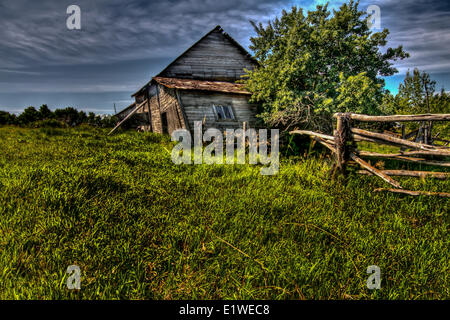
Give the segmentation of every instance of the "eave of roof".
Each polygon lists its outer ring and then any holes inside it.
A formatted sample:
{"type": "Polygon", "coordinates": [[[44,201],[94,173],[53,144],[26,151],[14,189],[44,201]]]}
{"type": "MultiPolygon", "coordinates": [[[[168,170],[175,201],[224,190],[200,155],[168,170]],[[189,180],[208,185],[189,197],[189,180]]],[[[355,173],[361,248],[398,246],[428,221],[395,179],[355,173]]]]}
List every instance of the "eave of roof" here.
{"type": "MultiPolygon", "coordinates": [[[[243,53],[254,63],[259,66],[259,62],[243,47],[233,38],[227,33],[225,32],[224,31],[220,25],[218,25],[191,46],[186,50],[159,73],[156,77],[158,77],[172,65],[177,61],[189,51],[204,39],[207,37],[216,30],[221,32],[224,36],[243,53]]],[[[151,80],[142,87],[137,91],[131,95],[133,97],[140,93],[151,84],[152,80],[151,80]]]]}
{"type": "Polygon", "coordinates": [[[240,94],[247,95],[251,95],[251,93],[245,89],[244,84],[233,83],[231,82],[215,81],[197,80],[189,79],[169,78],[159,77],[155,77],[151,80],[168,88],[184,90],[191,90],[208,91],[226,93],[240,94]]]}
{"type": "Polygon", "coordinates": [[[151,82],[151,80],[148,82],[142,87],[137,91],[130,96],[133,97],[137,95],[138,94],[147,87],[148,87],[148,86],[151,82]]]}
{"type": "Polygon", "coordinates": [[[136,102],[135,102],[133,103],[127,107],[115,114],[115,116],[119,115],[123,113],[129,109],[133,108],[134,106],[135,108],[136,102]]]}

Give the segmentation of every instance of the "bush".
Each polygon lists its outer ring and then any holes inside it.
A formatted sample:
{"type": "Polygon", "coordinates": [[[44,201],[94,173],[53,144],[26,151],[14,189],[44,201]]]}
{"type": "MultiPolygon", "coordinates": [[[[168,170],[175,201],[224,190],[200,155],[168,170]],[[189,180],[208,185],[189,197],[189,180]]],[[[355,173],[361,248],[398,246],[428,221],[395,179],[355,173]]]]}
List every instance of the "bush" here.
{"type": "Polygon", "coordinates": [[[48,127],[57,128],[72,127],[79,126],[83,124],[89,125],[94,127],[111,128],[117,124],[118,118],[115,116],[108,115],[103,117],[92,112],[87,114],[83,111],[78,111],[77,109],[70,107],[62,109],[57,109],[53,112],[44,104],[37,110],[32,106],[25,109],[18,117],[5,111],[0,111],[0,125],[15,125],[26,126],[34,128],[48,127]]]}
{"type": "Polygon", "coordinates": [[[170,140],[169,136],[163,135],[158,133],[148,132],[144,132],[143,135],[144,140],[147,142],[153,143],[170,142],[170,140]]]}
{"type": "Polygon", "coordinates": [[[101,126],[101,127],[108,128],[114,128],[118,121],[118,118],[115,116],[107,116],[100,120],[101,126]]]}
{"type": "Polygon", "coordinates": [[[26,125],[27,125],[33,122],[41,120],[41,117],[39,112],[32,106],[26,108],[18,117],[17,119],[19,124],[26,125]]]}
{"type": "Polygon", "coordinates": [[[63,122],[55,119],[44,119],[46,120],[42,120],[34,122],[31,125],[31,127],[36,128],[63,128],[67,127],[66,123],[63,122]]]}
{"type": "Polygon", "coordinates": [[[56,109],[54,113],[57,119],[66,123],[67,125],[72,126],[76,126],[86,121],[87,119],[87,115],[82,111],[78,111],[74,108],[70,107],[63,109],[56,109]]]}
{"type": "Polygon", "coordinates": [[[0,111],[0,125],[8,125],[15,124],[16,122],[16,116],[5,111],[0,111]]]}

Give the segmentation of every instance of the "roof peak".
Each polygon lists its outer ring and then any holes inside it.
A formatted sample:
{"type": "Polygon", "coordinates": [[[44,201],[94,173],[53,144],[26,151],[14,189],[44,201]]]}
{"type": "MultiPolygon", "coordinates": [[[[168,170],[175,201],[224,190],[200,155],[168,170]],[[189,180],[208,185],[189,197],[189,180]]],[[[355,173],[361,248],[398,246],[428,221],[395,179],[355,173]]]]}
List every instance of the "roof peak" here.
{"type": "MultiPolygon", "coordinates": [[[[197,41],[187,49],[170,63],[161,71],[154,77],[159,77],[177,61],[199,43],[206,38],[212,33],[216,31],[220,32],[226,38],[246,56],[256,64],[258,64],[258,61],[243,47],[233,38],[227,33],[224,30],[221,26],[222,25],[216,25],[216,26],[204,35],[197,41]]],[[[143,90],[144,88],[150,84],[151,80],[140,89],[131,96],[134,96],[143,90]]]]}
{"type": "Polygon", "coordinates": [[[256,59],[243,47],[233,38],[227,33],[224,30],[220,25],[216,25],[214,28],[203,36],[186,50],[180,55],[176,58],[167,66],[160,72],[155,76],[158,77],[160,76],[171,66],[183,56],[199,43],[206,38],[212,33],[215,31],[218,31],[224,36],[235,46],[246,56],[250,59],[256,64],[258,63],[256,59]]]}

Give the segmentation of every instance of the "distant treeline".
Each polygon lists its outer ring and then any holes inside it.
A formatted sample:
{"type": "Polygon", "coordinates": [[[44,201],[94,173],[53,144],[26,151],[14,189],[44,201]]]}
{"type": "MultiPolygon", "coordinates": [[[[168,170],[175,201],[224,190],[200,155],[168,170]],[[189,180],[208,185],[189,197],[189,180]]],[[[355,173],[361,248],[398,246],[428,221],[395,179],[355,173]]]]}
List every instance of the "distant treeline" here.
{"type": "Polygon", "coordinates": [[[0,125],[13,125],[39,127],[49,126],[52,127],[71,127],[86,124],[99,127],[113,127],[117,122],[117,118],[113,116],[106,116],[102,117],[92,112],[87,114],[83,111],[79,111],[74,108],[70,107],[53,111],[50,110],[47,105],[43,105],[37,110],[32,106],[27,108],[18,116],[5,111],[0,111],[0,125]]]}

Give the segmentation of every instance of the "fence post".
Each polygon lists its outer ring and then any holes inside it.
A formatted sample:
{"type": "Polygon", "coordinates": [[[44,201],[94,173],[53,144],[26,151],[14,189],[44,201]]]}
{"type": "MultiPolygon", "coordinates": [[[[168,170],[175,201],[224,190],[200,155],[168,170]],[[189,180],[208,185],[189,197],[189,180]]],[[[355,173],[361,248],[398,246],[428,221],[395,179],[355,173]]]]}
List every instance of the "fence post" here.
{"type": "Polygon", "coordinates": [[[346,114],[338,113],[337,118],[337,125],[335,133],[336,157],[336,170],[341,173],[345,175],[346,173],[346,167],[350,152],[348,144],[348,139],[350,136],[350,115],[346,114]]]}

